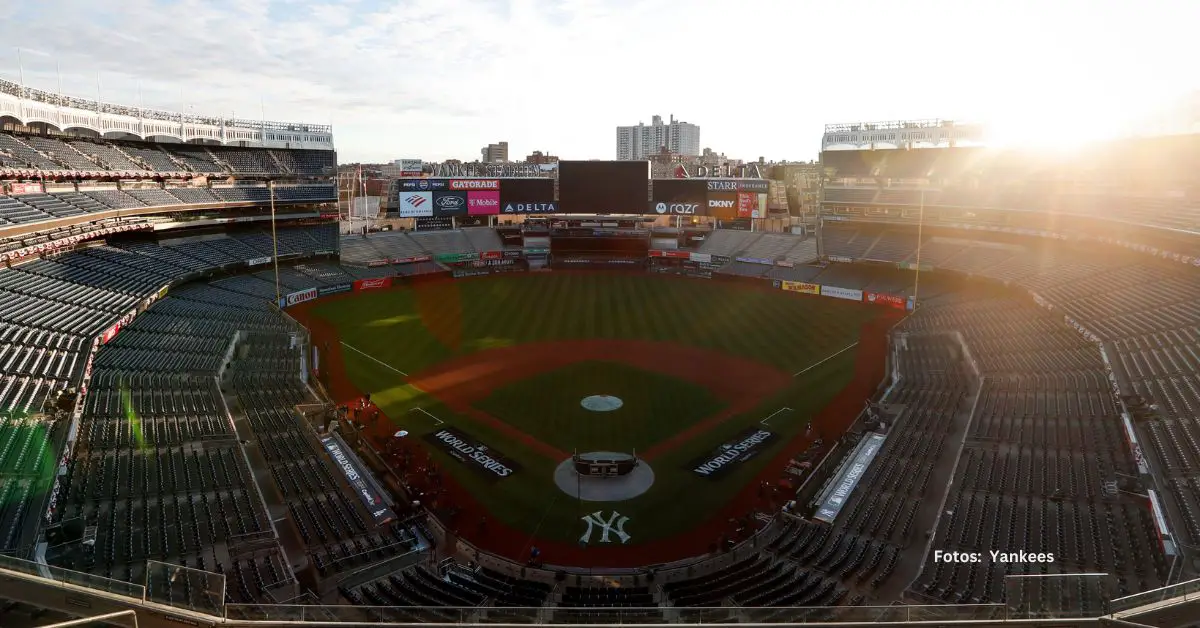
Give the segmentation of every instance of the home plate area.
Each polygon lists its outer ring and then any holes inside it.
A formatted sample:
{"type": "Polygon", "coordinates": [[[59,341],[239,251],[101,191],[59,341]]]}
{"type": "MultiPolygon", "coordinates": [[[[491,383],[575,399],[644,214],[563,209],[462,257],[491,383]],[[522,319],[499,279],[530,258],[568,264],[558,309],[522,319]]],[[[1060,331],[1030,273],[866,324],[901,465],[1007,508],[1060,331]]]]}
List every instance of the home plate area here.
{"type": "Polygon", "coordinates": [[[577,454],[562,462],[554,471],[555,484],[569,496],[582,501],[599,502],[616,502],[632,499],[646,493],[654,483],[655,475],[649,464],[628,453],[600,452],[577,454]]]}

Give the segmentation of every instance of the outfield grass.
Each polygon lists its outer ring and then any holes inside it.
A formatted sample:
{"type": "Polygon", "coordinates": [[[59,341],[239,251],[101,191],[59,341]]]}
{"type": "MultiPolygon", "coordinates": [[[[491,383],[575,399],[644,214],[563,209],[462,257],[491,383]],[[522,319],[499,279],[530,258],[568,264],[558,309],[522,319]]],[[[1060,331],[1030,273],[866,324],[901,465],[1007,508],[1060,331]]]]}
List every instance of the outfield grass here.
{"type": "Polygon", "coordinates": [[[627,365],[603,361],[586,361],[534,376],[498,389],[488,398],[474,405],[479,408],[545,443],[567,452],[616,451],[627,453],[634,449],[644,450],[695,423],[718,412],[724,405],[706,389],[675,378],[634,368],[627,365]],[[612,395],[624,401],[622,407],[614,411],[596,412],[581,407],[581,399],[596,394],[612,395]]]}
{"type": "MultiPolygon", "coordinates": [[[[802,431],[808,420],[848,384],[853,374],[854,352],[849,350],[796,378],[793,385],[749,412],[735,417],[654,461],[656,485],[640,498],[617,504],[580,503],[555,488],[551,474],[558,464],[494,429],[455,413],[407,383],[393,369],[414,374],[448,359],[490,348],[553,340],[604,338],[677,342],[751,359],[794,374],[856,342],[860,326],[878,311],[854,302],[810,298],[720,282],[634,274],[537,273],[508,275],[367,293],[346,299],[317,304],[312,313],[335,324],[344,342],[372,357],[344,350],[346,374],[399,426],[419,435],[438,427],[420,408],[497,449],[525,467],[517,475],[494,483],[486,480],[437,450],[433,457],[502,522],[543,537],[574,543],[584,530],[580,517],[595,510],[617,510],[630,517],[631,545],[669,537],[702,520],[725,503],[760,471],[782,442],[802,431]],[[772,417],[769,428],[782,436],[770,449],[719,480],[699,478],[687,468],[687,463],[784,406],[793,410],[772,417]]],[[[584,394],[607,394],[579,384],[583,377],[569,368],[535,377],[536,382],[508,387],[476,405],[567,452],[587,438],[593,449],[627,450],[657,441],[716,411],[715,401],[684,382],[673,380],[661,395],[631,387],[624,396],[632,417],[649,409],[663,422],[627,432],[628,440],[620,440],[618,431],[594,424],[594,413],[567,418],[584,394]]],[[[603,374],[615,386],[627,386],[635,368],[603,374]]]]}

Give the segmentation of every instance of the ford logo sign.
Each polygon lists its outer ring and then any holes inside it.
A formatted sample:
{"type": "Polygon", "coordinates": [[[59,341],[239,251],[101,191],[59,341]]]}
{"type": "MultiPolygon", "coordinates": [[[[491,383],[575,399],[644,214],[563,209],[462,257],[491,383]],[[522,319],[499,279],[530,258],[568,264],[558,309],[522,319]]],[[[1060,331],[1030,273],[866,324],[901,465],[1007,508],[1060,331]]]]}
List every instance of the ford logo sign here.
{"type": "Polygon", "coordinates": [[[462,207],[465,205],[465,201],[462,197],[456,196],[442,196],[437,201],[437,206],[442,209],[457,209],[462,207]]]}

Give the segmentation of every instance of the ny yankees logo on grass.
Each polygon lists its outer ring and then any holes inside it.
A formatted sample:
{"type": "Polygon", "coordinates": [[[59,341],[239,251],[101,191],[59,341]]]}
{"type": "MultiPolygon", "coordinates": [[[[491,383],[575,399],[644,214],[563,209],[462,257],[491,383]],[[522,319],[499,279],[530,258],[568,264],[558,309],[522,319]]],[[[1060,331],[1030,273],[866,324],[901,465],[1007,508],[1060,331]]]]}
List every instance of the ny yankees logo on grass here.
{"type": "Polygon", "coordinates": [[[630,540],[631,536],[624,531],[624,525],[629,521],[629,517],[623,516],[618,511],[612,511],[607,521],[603,518],[602,511],[598,511],[581,518],[587,525],[587,529],[580,539],[580,543],[589,543],[595,527],[599,527],[601,531],[598,543],[611,543],[610,534],[615,534],[623,545],[630,540]]]}

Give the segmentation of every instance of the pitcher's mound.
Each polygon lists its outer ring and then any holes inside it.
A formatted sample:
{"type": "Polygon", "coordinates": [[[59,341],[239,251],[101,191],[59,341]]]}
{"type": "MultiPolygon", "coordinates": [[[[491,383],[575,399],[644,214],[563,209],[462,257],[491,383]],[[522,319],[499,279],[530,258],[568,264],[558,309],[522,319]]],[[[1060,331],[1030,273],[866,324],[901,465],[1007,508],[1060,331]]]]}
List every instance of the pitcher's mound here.
{"type": "Polygon", "coordinates": [[[591,395],[581,400],[581,406],[588,410],[596,412],[605,412],[617,410],[623,406],[623,401],[618,397],[607,395],[591,395]]]}

